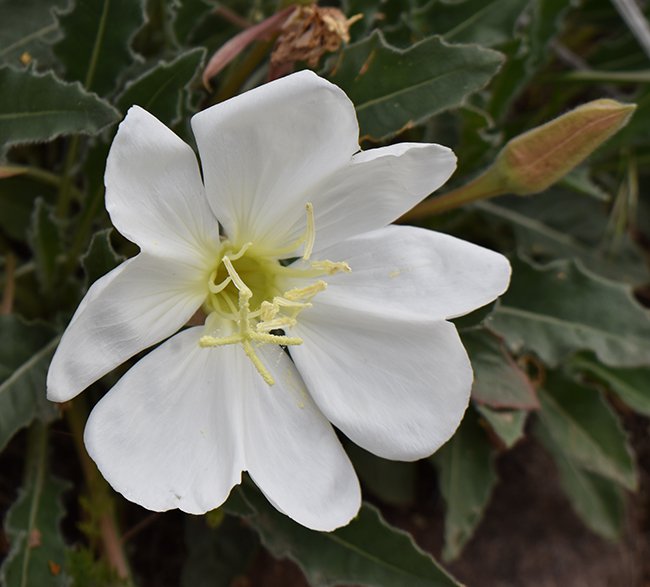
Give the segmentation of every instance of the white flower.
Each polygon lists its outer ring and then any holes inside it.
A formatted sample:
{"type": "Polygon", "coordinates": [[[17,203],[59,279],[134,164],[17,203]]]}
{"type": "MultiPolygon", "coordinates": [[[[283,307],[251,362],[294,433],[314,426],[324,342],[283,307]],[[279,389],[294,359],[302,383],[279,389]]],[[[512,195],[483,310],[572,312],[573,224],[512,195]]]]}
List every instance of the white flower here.
{"type": "Polygon", "coordinates": [[[306,527],[328,531],[345,524],[359,511],[360,493],[357,477],[329,422],[363,448],[388,459],[412,460],[427,456],[448,440],[458,426],[468,403],[473,372],[454,325],[446,321],[490,302],[507,288],[510,266],[503,256],[458,239],[422,229],[387,225],[447,180],[456,165],[452,151],[439,145],[406,143],[360,152],[354,106],[340,89],[310,72],[302,72],[268,84],[199,113],[191,119],[202,161],[203,181],[192,149],[146,111],[133,106],[118,130],[108,158],[106,173],[106,204],[114,226],[142,251],[96,282],[88,292],[64,334],[48,373],[48,398],[62,403],[129,358],[175,333],[201,308],[208,314],[205,326],[186,328],[138,361],[93,409],[84,434],[87,449],[110,484],[127,498],[157,512],[175,508],[199,514],[221,505],[245,470],[275,507],[306,527]]]}

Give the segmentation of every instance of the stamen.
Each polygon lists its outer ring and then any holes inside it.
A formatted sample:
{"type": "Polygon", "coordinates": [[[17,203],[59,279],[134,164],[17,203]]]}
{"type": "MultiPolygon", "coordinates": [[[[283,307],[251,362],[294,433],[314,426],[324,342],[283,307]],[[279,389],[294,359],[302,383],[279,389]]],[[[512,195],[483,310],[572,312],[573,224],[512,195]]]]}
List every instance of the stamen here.
{"type": "Polygon", "coordinates": [[[269,332],[275,329],[281,329],[285,327],[291,327],[297,325],[297,320],[294,318],[286,316],[288,317],[282,317],[258,323],[256,327],[257,332],[269,332]]]}
{"type": "Polygon", "coordinates": [[[226,255],[221,259],[229,275],[236,287],[240,292],[240,294],[247,290],[250,294],[250,297],[252,297],[252,293],[243,281],[237,272],[232,264],[230,257],[226,255]]]}
{"type": "Polygon", "coordinates": [[[335,262],[328,260],[324,260],[320,261],[316,261],[311,263],[311,267],[316,270],[324,272],[328,275],[333,275],[339,272],[343,272],[347,273],[351,272],[350,266],[345,262],[335,262]]]}
{"type": "Polygon", "coordinates": [[[305,246],[303,256],[303,260],[309,260],[312,253],[315,241],[315,225],[313,207],[312,203],[308,202],[306,205],[307,226],[305,236],[305,246]]]}
{"type": "Polygon", "coordinates": [[[217,294],[224,290],[232,280],[229,276],[227,277],[218,285],[213,282],[216,277],[217,272],[215,269],[210,276],[208,283],[208,288],[211,293],[217,294]]]}
{"type": "Polygon", "coordinates": [[[246,354],[253,364],[266,383],[270,386],[274,385],[275,381],[270,373],[266,368],[255,352],[252,346],[248,340],[242,341],[242,345],[246,354]]]}
{"type": "Polygon", "coordinates": [[[325,290],[327,287],[327,283],[321,280],[320,280],[310,285],[302,288],[294,288],[284,293],[284,298],[291,301],[297,301],[303,299],[310,299],[320,292],[325,290]]]}
{"type": "Polygon", "coordinates": [[[254,243],[250,242],[246,242],[241,248],[239,252],[233,255],[228,255],[229,259],[233,261],[240,259],[248,250],[252,245],[254,243]]]}

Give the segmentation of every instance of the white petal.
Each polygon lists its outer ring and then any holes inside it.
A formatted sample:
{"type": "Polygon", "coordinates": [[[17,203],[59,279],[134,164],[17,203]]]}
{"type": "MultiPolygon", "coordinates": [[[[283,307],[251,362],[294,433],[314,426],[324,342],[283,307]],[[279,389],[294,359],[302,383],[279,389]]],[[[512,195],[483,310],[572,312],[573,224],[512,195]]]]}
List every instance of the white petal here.
{"type": "MultiPolygon", "coordinates": [[[[456,157],[450,149],[436,144],[412,143],[402,143],[357,153],[346,165],[306,194],[305,201],[311,201],[314,207],[316,238],[314,250],[318,251],[351,236],[386,226],[445,183],[456,167],[456,157]]],[[[284,238],[288,242],[296,240],[305,229],[304,214],[284,238]]]]}
{"type": "Polygon", "coordinates": [[[277,347],[266,346],[259,349],[260,356],[275,378],[276,384],[270,388],[252,368],[249,361],[245,358],[248,375],[244,393],[244,428],[247,468],[254,481],[274,506],[299,523],[315,530],[329,531],[346,524],[356,515],[360,506],[360,490],[356,475],[348,458],[330,425],[310,398],[299,375],[287,355],[277,347]]]}
{"type": "Polygon", "coordinates": [[[135,354],[173,334],[188,320],[204,301],[206,293],[206,277],[201,271],[177,261],[172,262],[141,253],[96,282],[89,290],[63,335],[49,369],[47,380],[47,395],[50,400],[60,402],[71,399],[92,383],[135,354]]]}
{"type": "Polygon", "coordinates": [[[217,349],[201,349],[197,343],[204,329],[200,327],[186,330],[173,337],[140,361],[116,384],[96,406],[89,417],[84,438],[89,453],[108,482],[128,499],[154,511],[162,511],[177,508],[189,513],[201,514],[222,505],[234,485],[240,482],[243,465],[241,445],[240,381],[229,362],[238,349],[222,347],[217,349]]]}
{"type": "MultiPolygon", "coordinates": [[[[312,301],[316,306],[327,305],[334,312],[345,309],[381,316],[417,320],[443,320],[463,315],[492,301],[506,290],[510,277],[510,263],[503,255],[451,236],[424,229],[402,226],[389,226],[342,242],[319,253],[319,257],[337,261],[346,261],[353,270],[349,273],[339,273],[326,279],[329,287],[312,301]]],[[[291,282],[285,289],[299,284],[291,282]]]]}
{"type": "Polygon", "coordinates": [[[285,223],[287,214],[294,219],[304,218],[306,191],[320,180],[346,164],[358,148],[358,127],[353,105],[342,90],[311,72],[303,71],[267,84],[203,111],[193,117],[192,125],[200,152],[206,189],[211,206],[231,239],[241,243],[248,241],[273,243],[278,222],[285,223]]]}
{"type": "Polygon", "coordinates": [[[162,123],[141,108],[134,105],[120,125],[108,157],[105,176],[106,188],[106,206],[113,223],[121,233],[146,251],[168,256],[182,256],[186,258],[195,258],[214,248],[214,243],[218,241],[218,224],[207,203],[195,155],[191,148],[162,123]]]}
{"type": "Polygon", "coordinates": [[[291,347],[291,354],[315,402],[329,420],[357,444],[380,457],[398,460],[414,460],[431,454],[449,439],[459,425],[469,401],[472,376],[469,360],[453,325],[446,322],[412,322],[385,318],[380,320],[364,314],[348,312],[334,314],[317,306],[304,312],[295,333],[303,338],[303,345],[291,347]]]}

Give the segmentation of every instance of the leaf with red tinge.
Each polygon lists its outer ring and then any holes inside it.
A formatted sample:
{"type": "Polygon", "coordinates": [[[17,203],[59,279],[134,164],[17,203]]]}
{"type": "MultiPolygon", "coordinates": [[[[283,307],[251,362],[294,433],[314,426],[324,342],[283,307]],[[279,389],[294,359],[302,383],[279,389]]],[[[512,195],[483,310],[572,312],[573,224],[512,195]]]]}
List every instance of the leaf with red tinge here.
{"type": "Polygon", "coordinates": [[[535,409],[540,406],[533,386],[524,372],[516,363],[508,352],[501,338],[486,329],[465,331],[461,334],[464,345],[470,357],[475,376],[472,391],[472,399],[477,402],[498,409],[508,408],[517,409],[535,409]]]}

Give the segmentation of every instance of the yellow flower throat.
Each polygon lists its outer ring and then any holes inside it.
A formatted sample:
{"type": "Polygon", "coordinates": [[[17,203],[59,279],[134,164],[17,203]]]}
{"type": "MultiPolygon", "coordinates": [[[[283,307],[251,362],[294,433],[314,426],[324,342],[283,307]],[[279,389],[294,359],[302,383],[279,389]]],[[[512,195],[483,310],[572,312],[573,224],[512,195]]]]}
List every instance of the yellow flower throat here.
{"type": "Polygon", "coordinates": [[[341,272],[350,272],[350,268],[346,262],[311,261],[308,268],[301,269],[282,265],[279,260],[287,257],[304,244],[303,260],[310,261],[315,239],[313,205],[309,202],[306,206],[307,228],[302,236],[285,248],[261,254],[255,250],[254,243],[248,242],[240,246],[235,246],[227,240],[223,242],[218,256],[219,262],[208,278],[208,294],[204,307],[208,316],[206,323],[207,331],[215,330],[215,325],[225,319],[233,324],[235,333],[224,336],[203,335],[198,343],[204,348],[234,344],[241,344],[246,354],[266,383],[273,386],[274,379],[257,354],[255,347],[264,344],[290,346],[302,344],[303,339],[276,333],[296,325],[298,315],[305,309],[312,306],[311,300],[327,287],[326,281],[317,278],[341,272]],[[284,278],[316,279],[306,286],[282,291],[277,284],[284,278]]]}

